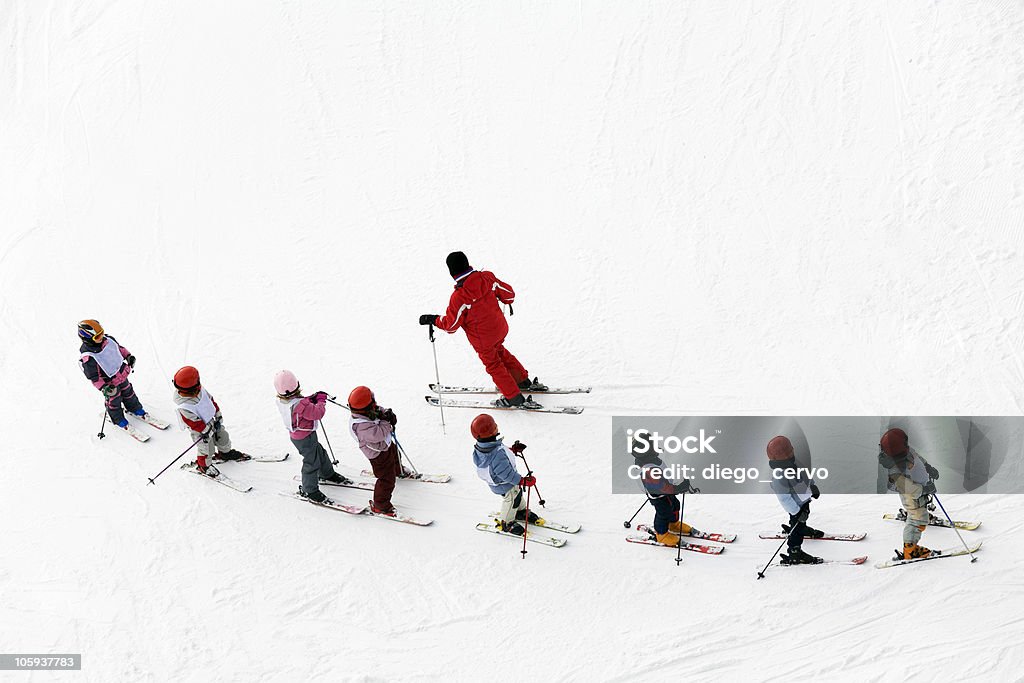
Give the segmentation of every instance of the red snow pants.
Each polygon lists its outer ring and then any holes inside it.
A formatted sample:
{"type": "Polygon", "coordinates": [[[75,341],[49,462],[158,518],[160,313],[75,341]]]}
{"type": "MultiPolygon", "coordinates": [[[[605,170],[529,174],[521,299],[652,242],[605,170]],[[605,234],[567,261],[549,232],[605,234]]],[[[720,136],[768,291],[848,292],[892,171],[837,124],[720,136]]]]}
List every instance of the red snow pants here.
{"type": "Polygon", "coordinates": [[[487,372],[490,376],[501,393],[506,398],[511,398],[520,393],[518,382],[528,379],[528,372],[519,361],[503,346],[504,338],[491,345],[474,345],[474,349],[483,363],[487,372]]]}

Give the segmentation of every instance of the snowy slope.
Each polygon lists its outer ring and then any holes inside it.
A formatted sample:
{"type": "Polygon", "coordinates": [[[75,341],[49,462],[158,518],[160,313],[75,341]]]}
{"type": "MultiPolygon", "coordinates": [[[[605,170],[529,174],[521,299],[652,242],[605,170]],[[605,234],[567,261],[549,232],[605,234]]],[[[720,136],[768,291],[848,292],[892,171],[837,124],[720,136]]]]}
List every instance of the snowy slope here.
{"type": "MultiPolygon", "coordinates": [[[[612,414],[1019,414],[1024,406],[1024,133],[1024,12],[1017,3],[439,3],[118,3],[98,1],[0,6],[0,207],[0,311],[6,332],[0,362],[7,444],[0,477],[0,649],[7,652],[82,652],[81,674],[22,676],[30,680],[505,680],[758,679],[931,680],[935,675],[1012,681],[1024,668],[1021,498],[961,495],[944,502],[958,517],[983,519],[979,562],[951,560],[882,571],[867,566],[787,569],[754,579],[775,543],[755,539],[783,516],[772,499],[749,496],[688,498],[688,517],[702,527],[741,534],[722,557],[687,556],[678,568],[665,550],[625,544],[622,523],[641,501],[609,494],[612,414]],[[172,469],[148,488],[145,482],[188,444],[180,432],[157,433],[143,446],[114,433],[98,442],[101,399],[78,372],[74,323],[96,317],[140,359],[132,382],[155,415],[172,418],[169,377],[183,363],[198,365],[239,448],[270,455],[289,448],[273,403],[272,374],[288,366],[307,387],[339,393],[367,383],[400,415],[399,435],[419,469],[453,473],[449,486],[399,485],[395,503],[436,523],[426,530],[308,507],[286,499],[298,462],[224,465],[256,488],[244,496],[172,469]],[[453,248],[515,285],[518,296],[508,345],[542,380],[595,385],[582,416],[497,414],[504,435],[525,441],[552,518],[583,521],[584,530],[559,551],[535,546],[524,561],[512,541],[471,530],[496,503],[470,467],[469,411],[447,411],[447,434],[421,398],[434,375],[431,348],[416,316],[441,310],[451,288],[443,258],[453,248]]],[[[885,558],[900,540],[900,527],[880,520],[896,498],[827,495],[814,511],[817,527],[870,533],[863,543],[821,545],[825,556],[885,558]]],[[[483,371],[461,335],[436,342],[443,381],[480,383],[483,371]]],[[[334,407],[324,422],[345,468],[365,466],[334,407]]],[[[928,530],[925,543],[953,546],[952,531],[928,530]]]]}

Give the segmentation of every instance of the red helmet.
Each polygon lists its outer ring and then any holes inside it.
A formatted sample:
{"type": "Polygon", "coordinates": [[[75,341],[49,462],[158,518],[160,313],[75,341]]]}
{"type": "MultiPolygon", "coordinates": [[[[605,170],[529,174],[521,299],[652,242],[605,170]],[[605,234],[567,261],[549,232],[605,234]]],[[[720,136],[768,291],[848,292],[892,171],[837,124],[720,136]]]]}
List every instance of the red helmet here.
{"type": "Polygon", "coordinates": [[[197,368],[190,366],[184,366],[175,373],[173,379],[173,384],[178,391],[191,392],[200,389],[200,378],[197,368]]]}
{"type": "Polygon", "coordinates": [[[369,407],[374,403],[375,399],[373,392],[367,386],[358,386],[350,392],[348,399],[348,404],[351,409],[358,410],[363,410],[369,407]]]}
{"type": "Polygon", "coordinates": [[[769,461],[777,461],[789,459],[794,456],[794,449],[792,443],[787,437],[779,435],[772,438],[767,445],[767,453],[769,461]]]}
{"type": "Polygon", "coordinates": [[[908,445],[909,441],[908,436],[902,429],[897,428],[893,428],[884,433],[879,444],[882,451],[889,457],[898,457],[906,454],[908,450],[908,445]]]}
{"type": "Polygon", "coordinates": [[[498,426],[494,419],[488,414],[480,414],[471,422],[471,433],[474,438],[479,439],[492,437],[496,436],[499,432],[498,426]]]}

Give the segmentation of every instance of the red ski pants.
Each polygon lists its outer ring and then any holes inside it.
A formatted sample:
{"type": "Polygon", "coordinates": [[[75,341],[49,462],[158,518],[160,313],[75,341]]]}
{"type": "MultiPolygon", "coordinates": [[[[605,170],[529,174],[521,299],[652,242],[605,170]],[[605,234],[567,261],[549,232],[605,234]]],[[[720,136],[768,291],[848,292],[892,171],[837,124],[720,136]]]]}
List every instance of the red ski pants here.
{"type": "Polygon", "coordinates": [[[492,345],[474,347],[486,370],[493,380],[496,386],[505,398],[511,398],[520,393],[517,383],[528,378],[527,370],[523,366],[503,345],[504,339],[492,345]]]}

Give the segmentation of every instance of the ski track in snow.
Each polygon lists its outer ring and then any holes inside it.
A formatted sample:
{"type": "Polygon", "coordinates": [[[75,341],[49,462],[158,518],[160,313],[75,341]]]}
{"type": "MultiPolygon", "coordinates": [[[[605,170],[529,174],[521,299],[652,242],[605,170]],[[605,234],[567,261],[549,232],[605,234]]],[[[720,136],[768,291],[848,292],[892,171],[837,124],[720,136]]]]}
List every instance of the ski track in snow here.
{"type": "MultiPolygon", "coordinates": [[[[26,680],[111,681],[482,680],[847,680],[1018,679],[1024,666],[1021,497],[982,495],[944,497],[951,515],[985,522],[964,538],[986,541],[978,556],[876,570],[901,542],[901,525],[880,519],[898,506],[896,497],[822,495],[811,523],[829,531],[867,531],[864,542],[807,544],[826,559],[869,555],[866,566],[771,569],[755,580],[778,543],[756,538],[785,519],[774,499],[749,496],[687,498],[687,517],[700,528],[740,534],[717,558],[625,543],[623,526],[640,497],[609,494],[609,417],[618,414],[1018,414],[1024,406],[1024,80],[1024,13],[1011,3],[714,5],[337,5],[333,3],[214,5],[190,2],[13,4],[0,9],[0,37],[10,49],[0,68],[0,206],[0,308],[7,332],[0,360],[8,443],[0,480],[0,642],[6,652],[82,652],[81,673],[27,675],[26,680]],[[287,499],[301,462],[224,464],[224,473],[255,486],[245,495],[171,468],[150,487],[146,482],[189,443],[176,425],[142,445],[109,427],[96,439],[102,399],[78,372],[74,322],[97,318],[139,358],[132,383],[154,415],[173,419],[169,378],[181,364],[195,364],[220,405],[236,448],[267,456],[290,449],[273,402],[272,373],[289,366],[308,391],[370,385],[400,415],[399,436],[419,470],[454,474],[451,485],[399,483],[394,501],[403,511],[436,520],[428,529],[348,515],[287,499]],[[582,416],[496,414],[504,435],[525,441],[552,519],[583,522],[562,550],[532,545],[525,561],[516,542],[472,529],[497,504],[471,468],[470,410],[446,410],[447,435],[423,397],[434,378],[433,355],[417,315],[442,311],[451,287],[443,257],[455,248],[517,288],[508,346],[543,381],[594,385],[593,394],[547,399],[586,406],[582,416]]],[[[435,342],[442,382],[479,384],[485,375],[461,333],[435,342]]],[[[345,412],[331,406],[325,424],[343,473],[367,466],[347,435],[345,412]]],[[[942,549],[960,544],[953,530],[928,528],[923,543],[942,549]]],[[[329,496],[362,505],[371,492],[341,489],[329,496]]]]}

